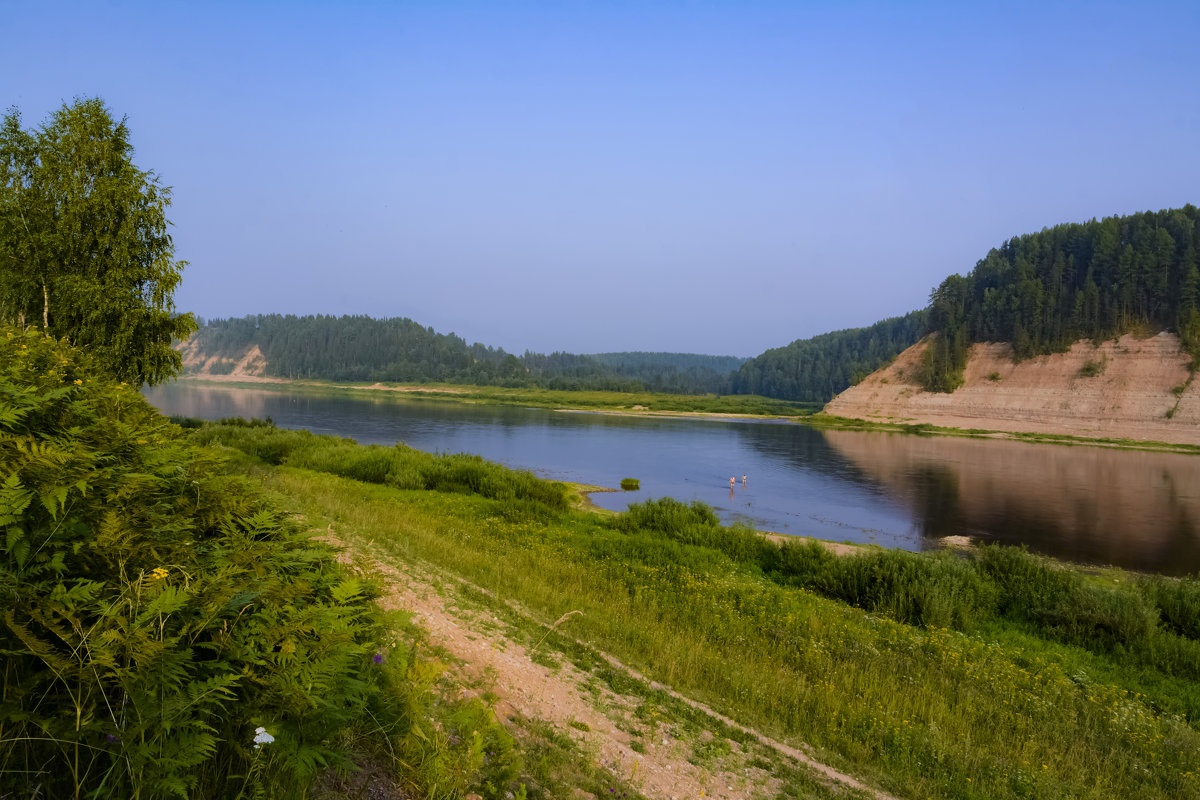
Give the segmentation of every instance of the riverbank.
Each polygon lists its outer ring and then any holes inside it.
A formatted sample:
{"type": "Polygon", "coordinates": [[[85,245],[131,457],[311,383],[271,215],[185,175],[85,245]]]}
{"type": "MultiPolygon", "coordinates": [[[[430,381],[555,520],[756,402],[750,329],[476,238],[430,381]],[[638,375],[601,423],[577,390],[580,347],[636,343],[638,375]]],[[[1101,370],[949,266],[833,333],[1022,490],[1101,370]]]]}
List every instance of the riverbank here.
{"type": "Polygon", "coordinates": [[[339,383],[326,381],[285,379],[243,375],[205,375],[179,377],[179,383],[200,385],[211,384],[236,388],[281,389],[329,395],[360,394],[366,396],[390,396],[404,399],[531,407],[568,412],[596,412],[642,416],[766,419],[797,419],[820,410],[820,404],[791,402],[752,395],[678,395],[659,393],[629,393],[598,391],[569,391],[528,388],[434,384],[339,383]]]}
{"type": "Polygon", "coordinates": [[[1042,425],[1031,431],[952,427],[908,419],[843,417],[820,411],[820,404],[798,404],[751,396],[689,396],[603,392],[576,392],[448,385],[382,384],[352,384],[237,375],[205,375],[179,378],[181,384],[298,392],[324,396],[394,397],[407,400],[541,408],[567,413],[594,413],[638,417],[714,419],[793,422],[818,429],[856,430],[906,434],[999,439],[1050,444],[1200,454],[1200,445],[1191,443],[1080,435],[1068,428],[1042,425]]]}
{"type": "MultiPolygon", "coordinates": [[[[436,491],[391,486],[415,481],[402,459],[419,459],[429,480],[453,477],[455,458],[394,453],[391,468],[379,464],[382,451],[265,427],[228,426],[210,440],[303,466],[273,467],[247,459],[241,464],[323,538],[335,538],[426,631],[434,656],[444,647],[449,694],[492,697],[498,718],[531,752],[553,741],[560,757],[593,778],[575,797],[613,793],[652,797],[833,797],[858,784],[872,797],[1020,798],[1196,797],[1200,736],[1191,722],[1200,711],[1200,649],[1194,624],[1195,582],[1145,579],[1115,570],[1094,575],[1008,548],[986,548],[965,558],[875,550],[841,559],[798,543],[771,544],[681,504],[655,503],[633,516],[601,517],[506,495],[502,470],[476,483],[491,496],[471,492],[468,475],[436,491]],[[379,473],[379,483],[346,478],[379,473]]],[[[539,497],[538,483],[520,491],[539,497]]],[[[549,796],[542,785],[529,796],[549,796]]]]}

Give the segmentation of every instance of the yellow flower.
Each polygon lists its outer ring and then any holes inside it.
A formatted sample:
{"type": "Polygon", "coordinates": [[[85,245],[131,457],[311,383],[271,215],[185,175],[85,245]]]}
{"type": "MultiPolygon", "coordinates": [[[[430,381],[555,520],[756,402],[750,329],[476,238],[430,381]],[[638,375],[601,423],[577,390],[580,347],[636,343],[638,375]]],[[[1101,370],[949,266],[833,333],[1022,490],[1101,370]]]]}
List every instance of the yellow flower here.
{"type": "Polygon", "coordinates": [[[80,379],[76,379],[73,381],[74,385],[82,385],[83,381],[80,379]]]}
{"type": "Polygon", "coordinates": [[[156,567],[152,572],[150,577],[155,580],[159,580],[167,577],[168,573],[168,570],[162,567],[156,567]]]}

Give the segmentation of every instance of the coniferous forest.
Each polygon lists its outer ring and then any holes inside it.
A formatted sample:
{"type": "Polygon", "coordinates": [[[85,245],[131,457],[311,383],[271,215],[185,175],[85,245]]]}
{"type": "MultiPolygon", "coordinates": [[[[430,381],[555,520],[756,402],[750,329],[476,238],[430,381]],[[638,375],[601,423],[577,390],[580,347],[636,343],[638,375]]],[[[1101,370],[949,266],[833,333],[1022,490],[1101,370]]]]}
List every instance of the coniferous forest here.
{"type": "Polygon", "coordinates": [[[891,362],[900,352],[916,343],[927,331],[927,312],[921,309],[899,317],[887,319],[866,327],[833,332],[794,342],[784,347],[769,350],[743,364],[732,380],[733,393],[758,394],[768,397],[808,402],[824,402],[877,369],[891,362]]]}
{"type": "Polygon", "coordinates": [[[1137,330],[1175,330],[1194,356],[1200,347],[1200,275],[1197,264],[1197,248],[1200,244],[1200,210],[1190,204],[1182,208],[1062,225],[1014,238],[988,253],[966,276],[951,275],[931,294],[930,330],[937,335],[926,354],[923,379],[928,390],[951,391],[960,383],[969,345],[977,341],[1011,341],[1017,358],[1060,351],[1081,338],[1102,339],[1137,330]]]}
{"type": "Polygon", "coordinates": [[[528,351],[519,356],[479,343],[471,344],[454,334],[442,334],[405,318],[374,319],[366,316],[326,316],[259,315],[205,321],[195,337],[200,352],[226,356],[212,371],[231,370],[238,354],[257,344],[267,362],[267,374],[275,377],[343,381],[437,382],[546,388],[556,390],[659,392],[678,394],[755,394],[791,401],[823,402],[889,361],[925,335],[927,311],[918,311],[866,327],[824,334],[769,351],[753,359],[678,353],[623,352],[584,355],[556,352],[547,355],[528,351]]]}
{"type": "Polygon", "coordinates": [[[925,357],[923,381],[929,391],[952,391],[959,383],[971,342],[1011,341],[1017,359],[1062,350],[1081,338],[1101,339],[1136,330],[1176,330],[1190,352],[1200,355],[1200,276],[1197,249],[1200,244],[1200,211],[1191,207],[1060,225],[1010,239],[986,255],[967,276],[951,275],[932,293],[929,307],[865,327],[827,333],[767,351],[754,358],[668,353],[539,354],[527,351],[519,356],[400,318],[259,315],[206,322],[196,336],[201,352],[225,355],[224,368],[232,370],[233,356],[253,344],[262,348],[270,376],[341,381],[425,381],[595,391],[650,391],[683,394],[753,394],[790,401],[824,402],[888,362],[929,333],[935,333],[925,357]]]}
{"type": "Polygon", "coordinates": [[[223,369],[233,369],[233,357],[256,344],[266,358],[268,374],[276,377],[344,381],[448,382],[461,384],[536,387],[558,390],[618,391],[630,392],[655,391],[682,394],[729,394],[730,373],[744,360],[737,357],[663,353],[612,353],[593,356],[557,352],[546,355],[527,351],[520,357],[480,343],[470,344],[455,334],[442,334],[406,318],[375,319],[365,316],[298,316],[273,314],[207,321],[197,333],[199,350],[210,355],[224,355],[223,369]]]}

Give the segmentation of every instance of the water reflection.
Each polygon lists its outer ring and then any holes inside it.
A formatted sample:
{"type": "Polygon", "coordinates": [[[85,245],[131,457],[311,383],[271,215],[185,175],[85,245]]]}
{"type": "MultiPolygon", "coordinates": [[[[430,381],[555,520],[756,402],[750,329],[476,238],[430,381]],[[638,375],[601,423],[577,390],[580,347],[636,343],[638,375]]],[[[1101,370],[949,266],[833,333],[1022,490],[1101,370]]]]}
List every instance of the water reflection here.
{"type": "Polygon", "coordinates": [[[405,399],[384,394],[367,398],[307,394],[281,389],[245,389],[177,384],[147,390],[149,400],[167,413],[214,419],[227,416],[272,417],[281,427],[300,428],[386,445],[400,441],[430,452],[467,452],[553,478],[615,488],[627,476],[641,480],[640,491],[594,495],[596,504],[620,511],[633,501],[666,496],[709,503],[725,522],[741,521],[763,530],[918,550],[947,535],[967,535],[989,541],[1025,544],[1038,551],[1074,560],[1176,574],[1200,571],[1200,458],[1182,455],[846,431],[823,432],[788,423],[629,417],[405,399]]]}
{"type": "Polygon", "coordinates": [[[1135,569],[1175,574],[1194,572],[1200,562],[1200,458],[1180,454],[1121,451],[1090,447],[1071,447],[1013,442],[841,431],[826,432],[828,443],[911,509],[925,541],[959,533],[1006,544],[1028,544],[1032,549],[1065,559],[1090,563],[1119,564],[1135,569]]]}

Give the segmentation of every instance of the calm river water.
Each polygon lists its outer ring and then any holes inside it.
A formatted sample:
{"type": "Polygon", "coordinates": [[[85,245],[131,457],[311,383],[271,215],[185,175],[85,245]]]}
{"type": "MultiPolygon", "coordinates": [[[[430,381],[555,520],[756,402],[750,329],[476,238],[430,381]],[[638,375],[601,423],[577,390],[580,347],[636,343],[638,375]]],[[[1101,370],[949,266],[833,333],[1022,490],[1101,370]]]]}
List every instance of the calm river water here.
{"type": "Polygon", "coordinates": [[[551,478],[615,488],[625,476],[640,479],[641,491],[593,494],[596,505],[623,510],[632,501],[665,496],[712,505],[726,522],[743,521],[760,530],[918,550],[936,547],[941,536],[964,535],[976,540],[1026,544],[1033,550],[1069,560],[1178,575],[1200,572],[1200,456],[850,431],[820,432],[795,423],[647,418],[397,399],[386,395],[365,400],[301,394],[281,389],[248,389],[172,384],[146,390],[147,399],[165,413],[213,419],[231,416],[271,418],[280,426],[354,438],[359,442],[390,445],[399,442],[430,452],[467,452],[551,478]]]}

